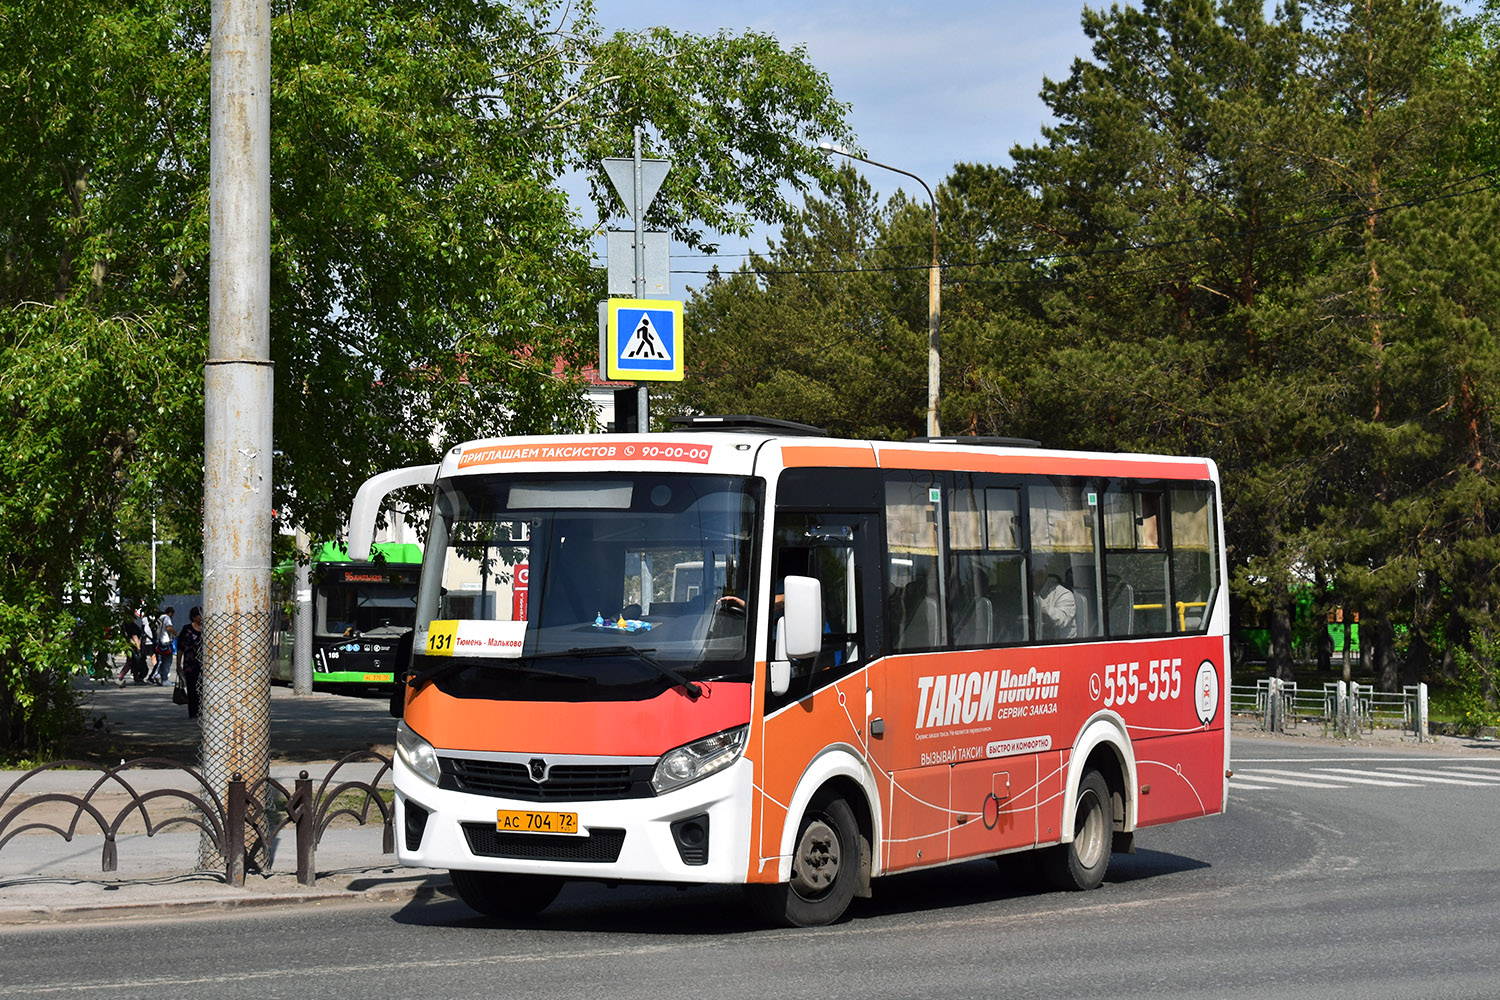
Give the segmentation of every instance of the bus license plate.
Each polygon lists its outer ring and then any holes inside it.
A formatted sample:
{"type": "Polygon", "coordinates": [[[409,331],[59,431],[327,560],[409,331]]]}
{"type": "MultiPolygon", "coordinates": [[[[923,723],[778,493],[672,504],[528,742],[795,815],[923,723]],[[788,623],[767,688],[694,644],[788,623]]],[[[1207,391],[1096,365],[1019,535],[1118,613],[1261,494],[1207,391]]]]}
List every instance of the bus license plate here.
{"type": "Polygon", "coordinates": [[[567,834],[572,835],[579,833],[577,813],[516,810],[498,810],[497,815],[497,831],[515,833],[567,834]]]}

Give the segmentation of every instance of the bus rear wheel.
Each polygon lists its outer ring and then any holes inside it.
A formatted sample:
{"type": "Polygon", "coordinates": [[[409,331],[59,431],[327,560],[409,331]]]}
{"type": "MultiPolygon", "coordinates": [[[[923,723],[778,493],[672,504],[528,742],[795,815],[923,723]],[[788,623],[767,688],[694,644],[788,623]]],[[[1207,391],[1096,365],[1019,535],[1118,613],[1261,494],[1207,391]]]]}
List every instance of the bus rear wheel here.
{"type": "Polygon", "coordinates": [[[1100,885],[1107,871],[1111,858],[1113,831],[1112,801],[1107,782],[1098,771],[1089,770],[1083,776],[1078,789],[1072,842],[1052,847],[1046,854],[1045,872],[1053,886],[1064,891],[1088,891],[1100,885]]]}
{"type": "Polygon", "coordinates": [[[477,871],[451,870],[450,875],[455,889],[464,903],[483,915],[494,917],[526,916],[540,912],[556,898],[562,886],[562,880],[554,877],[477,871]]]}
{"type": "Polygon", "coordinates": [[[770,923],[795,927],[818,926],[834,922],[844,913],[865,876],[861,869],[868,861],[870,853],[851,807],[843,797],[830,796],[814,800],[802,819],[793,851],[791,878],[789,882],[770,885],[753,884],[746,887],[748,900],[755,911],[770,923]]]}

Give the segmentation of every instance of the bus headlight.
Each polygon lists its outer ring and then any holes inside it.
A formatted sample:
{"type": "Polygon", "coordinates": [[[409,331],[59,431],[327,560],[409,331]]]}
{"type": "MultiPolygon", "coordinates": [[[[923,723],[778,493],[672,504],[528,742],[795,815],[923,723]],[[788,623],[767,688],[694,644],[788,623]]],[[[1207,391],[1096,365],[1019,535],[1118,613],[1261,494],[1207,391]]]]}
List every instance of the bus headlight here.
{"type": "Polygon", "coordinates": [[[396,752],[404,763],[421,777],[435,785],[439,782],[440,770],[437,756],[434,747],[408,727],[404,722],[398,723],[396,738],[396,752]]]}
{"type": "Polygon", "coordinates": [[[658,761],[651,783],[658,794],[692,783],[728,766],[740,758],[743,752],[748,734],[748,726],[743,726],[713,735],[667,752],[658,761]]]}

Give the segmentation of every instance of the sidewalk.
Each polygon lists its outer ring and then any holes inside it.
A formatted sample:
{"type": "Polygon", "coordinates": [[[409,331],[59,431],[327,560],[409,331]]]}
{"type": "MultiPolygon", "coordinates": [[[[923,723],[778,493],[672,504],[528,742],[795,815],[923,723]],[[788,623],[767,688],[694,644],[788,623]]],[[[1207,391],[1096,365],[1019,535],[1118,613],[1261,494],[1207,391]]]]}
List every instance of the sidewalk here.
{"type": "MultiPolygon", "coordinates": [[[[447,872],[400,867],[394,855],[382,855],[382,827],[376,811],[367,826],[327,830],[316,850],[317,884],[303,887],[296,879],[295,833],[289,826],[276,838],[269,865],[274,875],[247,874],[244,887],[225,885],[222,872],[198,870],[199,830],[178,824],[147,838],[138,821],[127,821],[116,841],[117,871],[101,871],[105,839],[92,817],[82,816],[71,842],[51,830],[16,831],[16,826],[42,822],[67,828],[77,808],[64,804],[46,804],[30,808],[5,832],[12,838],[0,846],[0,925],[175,915],[273,905],[400,902],[445,890],[449,883],[447,872]]],[[[395,725],[383,697],[364,698],[320,693],[298,697],[286,688],[271,688],[271,776],[289,789],[302,769],[319,783],[336,761],[369,749],[391,756],[395,725]]],[[[82,743],[89,757],[107,766],[142,757],[163,757],[199,768],[198,726],[170,701],[171,687],[84,682],[90,720],[98,725],[82,743]]],[[[0,820],[26,798],[49,794],[85,795],[102,774],[100,770],[52,770],[36,775],[0,807],[0,820]]],[[[169,788],[189,790],[192,780],[179,769],[131,769],[121,773],[138,794],[169,788]]],[[[130,794],[107,783],[88,800],[111,822],[128,806],[130,794]]],[[[340,767],[335,781],[371,781],[382,765],[359,760],[340,767]]],[[[154,820],[191,811],[181,799],[157,798],[148,803],[154,820]]],[[[0,796],[26,772],[0,770],[0,796]]]]}
{"type": "Polygon", "coordinates": [[[1259,717],[1237,715],[1231,717],[1232,740],[1279,742],[1302,745],[1331,745],[1343,747],[1366,747],[1382,750],[1402,750],[1417,754],[1458,756],[1475,755],[1500,756],[1500,740],[1472,737],[1434,735],[1421,742],[1409,731],[1381,727],[1349,739],[1323,735],[1321,726],[1307,722],[1281,733],[1263,732],[1259,717]]]}
{"type": "Polygon", "coordinates": [[[398,904],[445,890],[449,883],[447,872],[398,866],[394,855],[381,856],[381,827],[328,831],[317,850],[318,879],[313,887],[299,884],[295,875],[295,844],[290,829],[277,838],[272,865],[288,870],[271,875],[247,874],[243,888],[224,884],[222,872],[195,871],[199,838],[196,832],[123,835],[118,840],[118,871],[100,873],[102,835],[79,835],[70,843],[55,835],[23,834],[0,849],[0,927],[21,924],[169,916],[277,905],[379,902],[398,904]]]}
{"type": "MultiPolygon", "coordinates": [[[[77,682],[86,713],[86,734],[81,743],[94,759],[115,763],[122,758],[160,756],[188,763],[198,763],[200,731],[196,721],[188,718],[185,708],[172,704],[170,686],[134,685],[121,688],[112,682],[96,682],[84,679],[77,682]]],[[[390,716],[385,696],[359,697],[318,692],[298,697],[288,687],[272,686],[270,708],[272,762],[296,763],[339,759],[351,752],[375,748],[388,752],[394,741],[396,721],[390,716]]]]}

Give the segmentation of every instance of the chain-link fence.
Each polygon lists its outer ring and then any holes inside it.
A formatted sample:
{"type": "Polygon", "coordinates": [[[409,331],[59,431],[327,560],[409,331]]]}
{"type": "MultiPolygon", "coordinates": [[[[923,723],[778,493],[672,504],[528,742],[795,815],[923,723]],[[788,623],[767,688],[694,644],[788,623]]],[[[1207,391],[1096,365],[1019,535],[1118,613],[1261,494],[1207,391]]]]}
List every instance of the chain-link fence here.
{"type": "MultiPolygon", "coordinates": [[[[229,613],[207,611],[204,616],[202,650],[201,710],[199,717],[202,733],[200,745],[201,769],[207,782],[220,796],[226,795],[229,782],[237,777],[263,793],[269,772],[270,724],[270,665],[274,620],[271,612],[229,613]]],[[[201,841],[199,863],[206,868],[220,868],[225,862],[216,844],[206,837],[201,841]]],[[[266,858],[247,857],[248,864],[264,864],[266,858]]]]}

